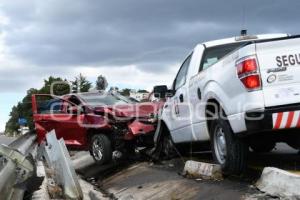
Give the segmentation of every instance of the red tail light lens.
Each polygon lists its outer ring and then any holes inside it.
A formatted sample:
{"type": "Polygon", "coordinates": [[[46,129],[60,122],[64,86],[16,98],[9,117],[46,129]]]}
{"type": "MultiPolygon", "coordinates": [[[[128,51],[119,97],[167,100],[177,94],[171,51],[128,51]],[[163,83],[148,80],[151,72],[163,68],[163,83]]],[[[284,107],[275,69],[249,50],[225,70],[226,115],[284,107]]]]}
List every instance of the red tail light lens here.
{"type": "Polygon", "coordinates": [[[248,76],[244,78],[241,79],[242,82],[247,89],[259,89],[261,86],[260,76],[258,75],[252,75],[248,76]]]}
{"type": "Polygon", "coordinates": [[[255,58],[249,58],[251,59],[247,59],[241,62],[237,65],[237,69],[238,73],[239,76],[243,74],[257,71],[257,63],[255,58]]]}
{"type": "Polygon", "coordinates": [[[254,90],[261,89],[261,80],[258,68],[257,60],[256,57],[248,57],[250,58],[246,58],[237,63],[236,68],[237,66],[237,74],[239,78],[247,90],[250,91],[254,90]]]}

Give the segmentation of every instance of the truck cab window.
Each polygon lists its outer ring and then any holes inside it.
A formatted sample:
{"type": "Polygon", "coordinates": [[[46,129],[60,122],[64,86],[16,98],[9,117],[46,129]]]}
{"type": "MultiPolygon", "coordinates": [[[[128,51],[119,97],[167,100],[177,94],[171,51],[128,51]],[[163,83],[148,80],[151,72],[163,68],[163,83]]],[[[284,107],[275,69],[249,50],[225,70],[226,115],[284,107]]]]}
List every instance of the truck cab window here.
{"type": "Polygon", "coordinates": [[[191,59],[191,54],[184,62],[181,67],[179,71],[175,80],[175,90],[176,90],[185,84],[186,80],[186,77],[188,69],[191,59]]]}
{"type": "Polygon", "coordinates": [[[245,42],[241,43],[237,43],[224,45],[208,48],[205,50],[203,58],[201,63],[200,70],[200,71],[204,70],[208,68],[230,53],[238,49],[246,44],[245,42]]]}

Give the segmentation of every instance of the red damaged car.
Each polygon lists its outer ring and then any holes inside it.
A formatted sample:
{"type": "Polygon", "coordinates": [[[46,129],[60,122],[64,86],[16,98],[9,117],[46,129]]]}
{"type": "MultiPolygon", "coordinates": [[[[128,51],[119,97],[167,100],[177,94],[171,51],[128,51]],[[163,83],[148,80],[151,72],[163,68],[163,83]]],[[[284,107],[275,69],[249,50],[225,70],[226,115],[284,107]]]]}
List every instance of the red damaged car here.
{"type": "Polygon", "coordinates": [[[139,103],[132,100],[117,93],[97,91],[97,92],[82,93],[70,94],[60,97],[48,95],[32,95],[33,116],[39,143],[44,141],[46,133],[54,129],[58,138],[63,138],[68,148],[74,148],[82,150],[89,150],[95,161],[101,164],[108,162],[112,159],[113,152],[119,152],[126,154],[134,151],[136,147],[153,147],[153,136],[156,129],[156,119],[159,109],[163,106],[163,102],[148,103],[139,103]]]}

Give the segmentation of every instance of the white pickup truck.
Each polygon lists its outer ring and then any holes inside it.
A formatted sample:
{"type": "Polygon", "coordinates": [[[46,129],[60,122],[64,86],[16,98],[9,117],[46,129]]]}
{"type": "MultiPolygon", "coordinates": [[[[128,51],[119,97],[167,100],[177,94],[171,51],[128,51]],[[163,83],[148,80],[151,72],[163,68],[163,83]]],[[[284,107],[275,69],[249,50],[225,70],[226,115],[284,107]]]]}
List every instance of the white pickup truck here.
{"type": "Polygon", "coordinates": [[[162,112],[160,128],[155,137],[156,142],[161,142],[167,147],[166,137],[175,144],[210,141],[215,162],[219,163],[225,173],[241,173],[247,165],[247,155],[250,147],[252,151],[261,152],[271,151],[277,142],[285,142],[296,149],[300,148],[300,121],[300,36],[290,36],[286,34],[268,34],[253,36],[244,35],[237,37],[207,42],[202,44],[198,44],[186,58],[179,71],[170,90],[165,86],[158,86],[154,87],[155,96],[168,97],[162,112]]]}

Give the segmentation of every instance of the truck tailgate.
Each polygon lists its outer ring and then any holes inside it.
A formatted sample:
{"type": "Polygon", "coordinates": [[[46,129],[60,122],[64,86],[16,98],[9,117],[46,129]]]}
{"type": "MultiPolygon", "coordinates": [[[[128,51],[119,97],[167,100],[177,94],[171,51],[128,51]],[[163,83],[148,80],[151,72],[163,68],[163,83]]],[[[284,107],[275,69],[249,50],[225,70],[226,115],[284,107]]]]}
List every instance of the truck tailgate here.
{"type": "Polygon", "coordinates": [[[257,56],[261,74],[265,104],[266,107],[285,105],[289,104],[300,103],[300,38],[292,38],[290,39],[286,39],[264,42],[256,44],[256,48],[257,56]]]}

